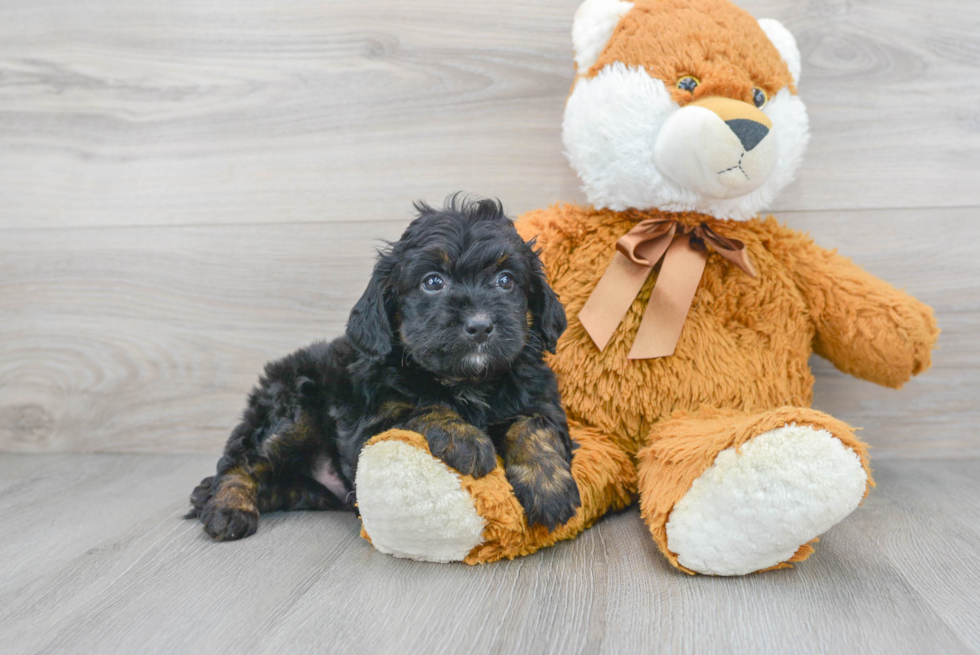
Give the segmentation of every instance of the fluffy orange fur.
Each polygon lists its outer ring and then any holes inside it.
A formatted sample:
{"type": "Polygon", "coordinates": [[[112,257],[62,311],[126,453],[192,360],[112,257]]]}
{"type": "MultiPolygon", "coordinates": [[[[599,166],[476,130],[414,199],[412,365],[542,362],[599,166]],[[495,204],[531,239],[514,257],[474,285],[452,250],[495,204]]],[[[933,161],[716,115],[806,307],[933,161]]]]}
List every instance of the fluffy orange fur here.
{"type": "MultiPolygon", "coordinates": [[[[676,555],[668,549],[666,525],[673,507],[691,487],[694,482],[713,462],[718,453],[731,447],[738,448],[754,437],[793,422],[807,425],[828,431],[857,453],[868,476],[869,483],[873,485],[866,446],[854,434],[851,428],[839,420],[812,409],[793,407],[782,407],[768,411],[755,413],[705,408],[693,413],[680,412],[659,423],[649,437],[648,444],[638,454],[638,459],[641,514],[660,550],[674,566],[689,573],[694,573],[678,563],[676,555]]],[[[804,544],[791,560],[801,561],[814,552],[812,547],[804,544]]]]}
{"type": "MultiPolygon", "coordinates": [[[[818,247],[806,236],[779,225],[772,217],[744,222],[724,221],[696,214],[669,214],[676,220],[692,223],[705,221],[721,235],[743,241],[759,273],[754,279],[711,254],[673,357],[630,361],[626,357],[657,274],[651,276],[604,351],[600,354],[576,317],[613,255],[615,241],[640,220],[665,214],[655,211],[617,212],[570,205],[560,205],[525,215],[518,225],[523,237],[537,236],[551,280],[570,317],[569,327],[550,363],[558,373],[569,417],[593,427],[638,462],[641,511],[660,550],[677,566],[676,557],[668,550],[664,526],[672,508],[721,451],[791,421],[828,430],[858,454],[871,479],[866,447],[845,423],[811,409],[813,378],[807,360],[815,349],[842,370],[883,385],[897,387],[930,365],[930,350],[939,332],[930,308],[863,271],[848,260],[818,247]]],[[[793,559],[798,561],[813,551],[803,547],[793,559]]]]}
{"type": "Polygon", "coordinates": [[[762,88],[770,97],[786,86],[796,93],[790,73],[775,47],[758,27],[756,20],[747,12],[729,3],[715,0],[640,0],[620,21],[603,53],[589,70],[586,76],[592,76],[611,62],[622,62],[628,66],[644,68],[649,74],[663,81],[680,105],[703,97],[720,96],[752,103],[752,90],[756,87],[762,88]],[[702,82],[693,94],[674,87],[677,80],[690,74],[702,82]]]}
{"type": "MultiPolygon", "coordinates": [[[[467,564],[478,564],[522,556],[559,541],[572,538],[587,528],[609,511],[624,508],[631,502],[636,490],[636,473],[630,456],[606,441],[597,431],[570,422],[571,433],[578,446],[573,457],[572,472],[580,488],[582,504],[577,513],[568,523],[549,533],[543,526],[528,526],[522,508],[514,495],[500,462],[490,474],[479,479],[466,475],[460,475],[461,487],[473,497],[476,512],[488,522],[483,532],[484,543],[474,548],[464,560],[467,564]]],[[[418,433],[402,430],[390,430],[371,439],[367,446],[383,440],[402,441],[430,453],[426,439],[418,433]]],[[[361,536],[370,541],[370,537],[362,527],[361,536]]]]}
{"type": "MultiPolygon", "coordinates": [[[[663,214],[655,211],[618,212],[561,204],[525,215],[517,225],[525,239],[536,235],[552,284],[568,310],[569,326],[550,362],[559,378],[573,437],[579,444],[572,468],[584,502],[575,519],[551,534],[539,526],[528,528],[501,467],[479,481],[462,475],[463,487],[473,495],[478,511],[489,522],[484,544],[471,551],[467,563],[480,563],[524,555],[579,533],[608,511],[626,506],[638,491],[642,515],[657,545],[671,563],[683,569],[667,546],[665,525],[672,508],[723,449],[739,445],[762,433],[793,422],[827,430],[857,453],[871,480],[867,448],[845,423],[809,408],[814,380],[807,361],[814,349],[844,371],[895,388],[930,365],[930,350],[939,332],[929,307],[865,272],[845,258],[817,247],[808,237],[778,224],[772,217],[745,222],[725,221],[697,214],[670,214],[674,219],[692,223],[706,221],[719,234],[744,241],[759,274],[752,279],[716,255],[711,255],[673,357],[627,361],[627,354],[657,275],[653,273],[604,351],[600,353],[576,317],[612,257],[616,240],[640,220],[663,214]]],[[[803,544],[790,561],[802,561],[814,550],[803,544]]],[[[413,443],[425,450],[424,438],[414,434],[413,443]]],[[[386,433],[377,439],[403,437],[386,433]]]]}
{"type": "MultiPolygon", "coordinates": [[[[517,226],[524,239],[535,237],[552,284],[566,308],[570,324],[549,362],[558,375],[573,437],[581,446],[573,455],[572,471],[584,499],[581,510],[569,523],[550,534],[541,527],[528,528],[501,468],[481,480],[462,479],[487,524],[485,543],[473,550],[465,561],[472,564],[520,556],[582,532],[606,512],[625,506],[638,494],[642,514],[658,547],[672,564],[685,571],[668,547],[665,525],[672,509],[721,452],[791,422],[827,430],[858,455],[872,485],[867,449],[847,424],[810,408],[814,380],[807,361],[814,351],[845,372],[895,389],[928,367],[938,332],[932,309],[770,217],[741,222],[701,215],[632,210],[620,212],[566,204],[524,214],[517,226]],[[719,235],[743,241],[759,275],[753,278],[711,253],[673,356],[656,359],[626,359],[657,276],[655,269],[602,353],[576,318],[614,255],[616,241],[642,219],[665,217],[691,224],[708,223],[719,235]]],[[[705,96],[721,96],[751,102],[753,87],[762,87],[770,96],[786,86],[795,93],[787,66],[751,16],[723,0],[639,0],[620,22],[588,76],[614,61],[641,67],[667,84],[680,104],[705,96]],[[686,74],[704,80],[693,94],[673,87],[686,74]]],[[[814,541],[801,546],[781,568],[809,557],[814,541]]],[[[418,448],[427,449],[422,436],[387,433],[377,438],[411,439],[418,448]]]]}

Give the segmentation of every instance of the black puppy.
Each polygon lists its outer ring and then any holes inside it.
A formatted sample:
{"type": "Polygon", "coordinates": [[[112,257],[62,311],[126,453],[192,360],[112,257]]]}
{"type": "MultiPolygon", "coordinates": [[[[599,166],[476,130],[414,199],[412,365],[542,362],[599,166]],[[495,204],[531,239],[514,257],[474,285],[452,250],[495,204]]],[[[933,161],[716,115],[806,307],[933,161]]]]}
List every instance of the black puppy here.
{"type": "Polygon", "coordinates": [[[571,518],[581,501],[570,468],[572,445],[554,374],[543,362],[544,351],[553,351],[567,324],[563,308],[548,284],[532,243],[524,243],[498,201],[469,202],[453,195],[440,211],[418,202],[418,216],[399,239],[381,252],[365,293],[352,310],[345,335],[329,343],[319,342],[267,365],[258,387],[251,392],[241,424],[232,432],[214,477],[207,478],[193,491],[191,517],[200,517],[208,534],[219,540],[239,539],[255,533],[260,513],[279,510],[354,509],[354,481],[359,452],[369,438],[396,426],[425,435],[433,454],[461,473],[482,477],[495,468],[497,452],[502,456],[506,474],[530,522],[553,528],[571,518]]]}

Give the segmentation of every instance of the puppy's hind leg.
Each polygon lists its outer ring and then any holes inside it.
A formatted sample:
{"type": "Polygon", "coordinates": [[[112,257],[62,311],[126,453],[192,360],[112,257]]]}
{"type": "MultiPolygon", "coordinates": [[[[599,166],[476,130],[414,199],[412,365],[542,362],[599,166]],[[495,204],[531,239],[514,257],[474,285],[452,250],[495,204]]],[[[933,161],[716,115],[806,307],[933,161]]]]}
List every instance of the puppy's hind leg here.
{"type": "Polygon", "coordinates": [[[258,501],[260,487],[268,476],[268,465],[261,465],[253,466],[236,466],[213,478],[205,479],[194,491],[191,498],[194,508],[188,516],[196,516],[200,518],[208,535],[219,541],[228,541],[240,539],[256,533],[260,513],[258,501]]]}
{"type": "MultiPolygon", "coordinates": [[[[261,436],[257,446],[245,446],[244,440],[231,439],[233,445],[219,463],[219,475],[206,479],[192,492],[191,501],[193,508],[187,518],[198,517],[204,525],[205,532],[218,541],[230,541],[250,536],[256,532],[260,514],[285,510],[307,510],[354,509],[346,500],[346,489],[328,489],[312,477],[311,464],[322,458],[319,432],[313,429],[308,416],[302,415],[297,423],[280,421],[276,430],[261,436]]],[[[239,428],[236,433],[248,431],[239,428]]]]}
{"type": "Polygon", "coordinates": [[[346,358],[343,342],[318,343],[267,365],[258,385],[251,393],[241,422],[232,432],[217,467],[217,475],[204,480],[192,493],[190,517],[200,518],[209,536],[221,541],[240,539],[256,532],[261,511],[304,507],[317,508],[329,502],[319,489],[300,488],[290,494],[291,482],[311,473],[311,467],[328,452],[336,438],[333,422],[325,418],[322,408],[330,386],[329,379],[343,374],[346,358]]]}
{"type": "Polygon", "coordinates": [[[214,475],[203,479],[201,483],[192,491],[190,498],[192,508],[184,517],[185,519],[198,518],[207,502],[213,494],[213,489],[214,475]]]}
{"type": "Polygon", "coordinates": [[[343,494],[344,498],[340,498],[317,481],[305,475],[297,475],[291,479],[277,480],[270,484],[264,486],[260,489],[257,503],[261,514],[277,511],[335,510],[352,510],[353,506],[348,502],[346,497],[353,494],[343,494]]]}

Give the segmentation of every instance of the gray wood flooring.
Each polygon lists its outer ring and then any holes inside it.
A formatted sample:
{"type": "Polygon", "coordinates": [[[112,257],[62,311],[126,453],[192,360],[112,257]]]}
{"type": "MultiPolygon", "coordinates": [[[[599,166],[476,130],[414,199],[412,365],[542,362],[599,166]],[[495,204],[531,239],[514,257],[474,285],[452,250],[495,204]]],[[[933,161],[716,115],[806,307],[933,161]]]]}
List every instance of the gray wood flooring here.
{"type": "Polygon", "coordinates": [[[824,537],[811,560],[794,569],[731,579],[687,576],[674,571],[659,557],[635,509],[607,518],[577,540],[516,561],[476,567],[420,563],[383,556],[358,537],[357,518],[340,512],[276,514],[264,518],[255,537],[226,545],[208,541],[197,522],[181,520],[190,487],[213,467],[213,459],[203,455],[0,455],[0,650],[7,655],[42,653],[425,653],[774,653],[980,653],[980,503],[980,462],[973,460],[887,461],[877,465],[878,487],[860,509],[824,537]]]}

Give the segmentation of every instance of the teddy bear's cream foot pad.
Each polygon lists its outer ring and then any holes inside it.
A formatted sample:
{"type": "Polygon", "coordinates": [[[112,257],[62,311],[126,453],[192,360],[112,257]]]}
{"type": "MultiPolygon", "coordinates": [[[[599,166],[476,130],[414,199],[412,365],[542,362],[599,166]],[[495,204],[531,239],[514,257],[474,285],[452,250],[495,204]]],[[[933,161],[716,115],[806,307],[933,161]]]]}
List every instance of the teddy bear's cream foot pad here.
{"type": "Polygon", "coordinates": [[[858,456],[826,430],[791,424],[763,433],[740,447],[724,449],[675,506],[666,525],[668,546],[683,566],[699,573],[721,575],[741,575],[768,568],[790,559],[800,546],[821,534],[852,512],[863,498],[867,485],[867,475],[858,456]]]}
{"type": "Polygon", "coordinates": [[[438,562],[462,561],[474,547],[483,543],[484,519],[477,513],[471,496],[461,488],[459,476],[443,463],[428,453],[401,441],[381,441],[367,446],[361,451],[356,478],[358,506],[365,530],[376,550],[399,557],[438,562]]]}

